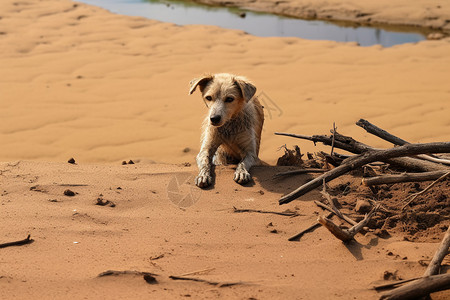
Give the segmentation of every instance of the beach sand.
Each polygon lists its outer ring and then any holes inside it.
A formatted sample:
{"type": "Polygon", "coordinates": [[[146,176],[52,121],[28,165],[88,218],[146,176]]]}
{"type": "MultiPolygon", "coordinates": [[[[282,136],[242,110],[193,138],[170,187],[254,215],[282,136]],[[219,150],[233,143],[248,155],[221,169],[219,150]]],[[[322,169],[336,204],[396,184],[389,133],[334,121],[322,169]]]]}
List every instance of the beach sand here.
{"type": "MultiPolygon", "coordinates": [[[[387,143],[371,136],[353,124],[362,117],[410,142],[450,141],[450,38],[384,48],[380,46],[360,47],[354,43],[311,41],[294,38],[259,38],[241,32],[209,26],[181,26],[133,17],[114,15],[102,9],[66,0],[5,0],[0,3],[0,162],[1,243],[23,238],[30,232],[35,241],[32,245],[0,249],[0,299],[95,299],[192,298],[287,299],[376,299],[378,294],[370,288],[371,282],[382,279],[385,271],[397,272],[405,279],[423,274],[424,267],[416,262],[433,254],[437,244],[405,242],[400,235],[384,240],[371,235],[358,236],[356,245],[346,247],[321,228],[296,243],[288,242],[287,237],[312,224],[318,210],[311,201],[321,196],[314,192],[282,208],[278,207],[278,198],[307,180],[307,175],[273,183],[271,176],[281,168],[269,167],[255,168],[255,184],[244,188],[232,181],[232,167],[218,167],[215,188],[203,191],[191,186],[196,170],[194,162],[200,144],[200,125],[207,110],[198,93],[188,96],[188,81],[206,72],[228,72],[248,76],[255,84],[266,112],[260,157],[272,166],[281,154],[280,146],[298,144],[304,153],[327,149],[308,142],[273,135],[275,131],[310,135],[328,133],[334,121],[340,132],[377,147],[391,147],[387,143]],[[249,284],[220,288],[201,283],[172,281],[167,277],[209,268],[214,269],[196,276],[217,281],[242,281],[249,284]],[[159,285],[149,285],[137,275],[97,278],[98,274],[109,269],[146,271],[158,274],[159,285]],[[302,215],[295,218],[267,214],[235,214],[232,206],[276,211],[296,210],[302,215]],[[182,195],[192,194],[192,206],[174,203],[173,185],[176,180],[184,182],[182,195]],[[115,203],[116,207],[96,206],[95,201],[100,196],[115,203]],[[77,192],[74,197],[63,196],[66,188],[77,192]],[[122,166],[120,162],[131,159],[139,164],[122,166]],[[65,163],[71,157],[75,157],[77,165],[65,163]]],[[[421,3],[407,4],[420,10],[421,3]]]]}

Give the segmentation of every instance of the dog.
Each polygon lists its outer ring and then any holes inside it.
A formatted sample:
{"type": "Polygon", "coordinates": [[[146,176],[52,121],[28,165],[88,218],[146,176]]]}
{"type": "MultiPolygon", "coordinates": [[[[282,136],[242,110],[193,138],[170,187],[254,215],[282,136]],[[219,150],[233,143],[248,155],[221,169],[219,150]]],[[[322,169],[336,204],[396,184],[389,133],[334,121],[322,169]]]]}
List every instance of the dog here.
{"type": "Polygon", "coordinates": [[[260,162],[258,157],[264,118],[263,107],[255,96],[256,88],[246,77],[223,73],[211,75],[210,74],[191,80],[190,85],[189,96],[199,87],[205,104],[209,108],[209,112],[203,123],[203,131],[201,139],[201,148],[196,158],[199,173],[195,180],[196,185],[201,188],[209,187],[212,183],[212,166],[230,163],[238,163],[233,180],[240,184],[248,183],[251,179],[250,168],[260,162]]]}

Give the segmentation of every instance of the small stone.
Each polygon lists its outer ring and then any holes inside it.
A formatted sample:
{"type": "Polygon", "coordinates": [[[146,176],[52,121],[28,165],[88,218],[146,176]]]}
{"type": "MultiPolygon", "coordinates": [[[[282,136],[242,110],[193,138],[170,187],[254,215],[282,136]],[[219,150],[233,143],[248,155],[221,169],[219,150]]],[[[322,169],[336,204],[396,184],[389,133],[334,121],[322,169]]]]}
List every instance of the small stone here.
{"type": "Polygon", "coordinates": [[[146,282],[150,284],[158,284],[158,282],[155,277],[149,274],[145,274],[143,277],[146,282]]]}
{"type": "Polygon", "coordinates": [[[263,190],[259,190],[259,193],[262,195],[264,195],[264,191],[263,190]]]}
{"type": "Polygon", "coordinates": [[[122,161],[122,165],[127,165],[127,162],[126,161],[122,161]]]}
{"type": "Polygon", "coordinates": [[[192,150],[188,147],[187,147],[183,149],[184,154],[185,153],[188,153],[192,150]]]}
{"type": "Polygon", "coordinates": [[[241,12],[239,15],[239,17],[244,18],[246,17],[246,13],[245,12],[241,12]]]}
{"type": "Polygon", "coordinates": [[[68,163],[73,164],[75,164],[75,159],[74,158],[70,158],[68,161],[68,163]]]}
{"type": "Polygon", "coordinates": [[[128,163],[129,164],[134,164],[133,160],[129,160],[128,163]]]}
{"type": "Polygon", "coordinates": [[[68,189],[64,191],[64,195],[72,197],[73,196],[75,196],[75,192],[72,191],[68,189]]]}
{"type": "Polygon", "coordinates": [[[372,209],[372,205],[366,200],[362,199],[357,200],[355,210],[355,211],[359,213],[367,213],[372,209]]]}

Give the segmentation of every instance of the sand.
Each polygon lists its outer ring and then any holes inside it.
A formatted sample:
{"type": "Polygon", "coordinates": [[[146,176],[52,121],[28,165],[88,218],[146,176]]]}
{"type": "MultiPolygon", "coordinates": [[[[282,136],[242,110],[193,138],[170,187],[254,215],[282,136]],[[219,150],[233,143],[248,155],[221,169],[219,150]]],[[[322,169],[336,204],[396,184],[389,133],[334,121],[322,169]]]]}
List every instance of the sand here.
{"type": "Polygon", "coordinates": [[[385,25],[392,28],[396,26],[407,27],[418,27],[442,31],[447,34],[450,33],[450,6],[448,2],[440,0],[434,1],[420,0],[412,2],[405,0],[371,0],[367,1],[347,0],[329,0],[325,1],[303,0],[285,0],[281,1],[273,0],[258,1],[248,0],[193,0],[197,2],[213,5],[222,5],[236,7],[248,8],[252,10],[256,10],[303,18],[350,22],[368,25],[385,25]]]}
{"type": "MultiPolygon", "coordinates": [[[[200,126],[206,109],[198,93],[188,97],[188,81],[206,72],[229,72],[244,75],[252,79],[266,108],[266,119],[260,157],[272,166],[280,155],[279,146],[298,144],[303,152],[324,149],[307,143],[273,135],[275,131],[305,134],[325,134],[336,123],[339,131],[378,147],[391,146],[369,135],[353,124],[362,117],[411,142],[450,141],[450,87],[450,38],[385,48],[376,46],[362,48],[353,43],[302,40],[295,38],[258,38],[241,32],[206,26],[179,26],[144,19],[114,15],[102,9],[66,0],[0,1],[0,150],[1,210],[2,242],[24,238],[29,232],[36,241],[30,245],[0,250],[0,299],[105,298],[125,299],[194,297],[199,298],[314,299],[337,298],[376,299],[378,294],[369,289],[371,282],[382,279],[384,271],[398,272],[402,278],[415,277],[425,269],[416,261],[433,254],[435,243],[410,243],[397,236],[384,240],[371,235],[357,237],[358,244],[346,248],[321,228],[298,243],[286,242],[288,237],[314,222],[318,210],[311,201],[320,195],[313,193],[282,208],[276,204],[280,196],[299,185],[299,177],[277,184],[269,178],[279,170],[273,167],[255,168],[255,185],[243,187],[232,182],[232,168],[218,168],[215,189],[203,191],[186,184],[182,191],[190,191],[197,202],[183,209],[171,193],[174,180],[193,179],[196,167],[181,164],[192,163],[199,148],[200,126]],[[248,282],[252,284],[220,288],[200,283],[172,281],[167,277],[208,268],[215,269],[198,276],[211,280],[248,282]],[[149,271],[158,274],[159,285],[148,285],[142,278],[131,275],[108,278],[95,278],[98,274],[109,269],[149,271]],[[297,209],[301,216],[294,218],[272,215],[234,214],[232,206],[270,210],[297,209]],[[116,207],[96,206],[95,201],[100,196],[115,203],[116,207]],[[122,166],[120,161],[134,159],[139,164],[122,166]],[[67,188],[79,193],[72,197],[62,195],[67,188]],[[71,157],[75,157],[77,165],[65,163],[71,157]]],[[[414,2],[407,8],[421,11],[422,4],[414,2]]],[[[449,13],[438,16],[448,20],[449,13]]]]}

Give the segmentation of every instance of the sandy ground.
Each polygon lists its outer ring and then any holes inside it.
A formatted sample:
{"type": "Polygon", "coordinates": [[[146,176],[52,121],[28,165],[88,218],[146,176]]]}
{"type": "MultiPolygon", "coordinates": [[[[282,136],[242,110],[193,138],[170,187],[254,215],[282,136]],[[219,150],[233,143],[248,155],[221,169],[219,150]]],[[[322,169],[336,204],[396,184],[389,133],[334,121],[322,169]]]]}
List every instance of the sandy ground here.
{"type": "MultiPolygon", "coordinates": [[[[0,218],[3,232],[0,242],[22,239],[30,232],[35,242],[28,245],[1,249],[0,266],[0,298],[5,299],[97,299],[158,299],[191,298],[280,299],[377,299],[377,293],[369,289],[373,282],[382,280],[385,271],[395,273],[401,278],[411,278],[423,273],[425,268],[417,261],[431,258],[437,246],[433,243],[411,243],[395,237],[385,240],[370,233],[357,236],[356,241],[346,246],[334,238],[323,227],[307,234],[298,242],[288,242],[287,238],[314,223],[318,209],[310,200],[320,198],[317,192],[284,207],[279,207],[277,201],[280,195],[307,180],[305,176],[274,182],[271,175],[287,167],[259,167],[254,170],[256,180],[254,186],[240,187],[232,181],[233,169],[226,167],[218,168],[215,189],[201,191],[193,185],[194,167],[143,164],[122,166],[74,165],[66,163],[16,162],[0,164],[2,182],[0,218]],[[207,270],[190,276],[220,282],[244,282],[247,284],[231,287],[215,287],[204,283],[172,281],[167,276],[207,270]],[[98,274],[108,270],[134,270],[155,273],[159,284],[150,286],[141,276],[127,275],[97,278],[98,274]],[[301,215],[293,218],[279,215],[251,213],[234,213],[232,207],[273,211],[295,210],[301,215]],[[94,205],[101,193],[103,199],[114,202],[115,207],[94,205]],[[71,197],[63,195],[68,188],[77,194],[71,197]]],[[[444,299],[448,294],[442,293],[432,299],[444,299]]]]}
{"type": "MultiPolygon", "coordinates": [[[[114,15],[101,9],[65,0],[5,0],[0,2],[0,159],[0,205],[1,243],[23,238],[30,232],[36,242],[25,246],[0,249],[0,298],[7,299],[115,298],[122,299],[195,297],[202,298],[277,299],[376,299],[378,294],[369,289],[371,282],[382,279],[384,271],[397,272],[403,279],[418,276],[425,269],[417,261],[432,256],[437,244],[405,242],[400,235],[384,240],[370,234],[356,237],[358,241],[346,247],[321,228],[296,243],[286,241],[288,237],[314,222],[318,210],[311,201],[319,196],[313,193],[284,207],[277,205],[279,197],[308,179],[304,176],[273,183],[270,177],[281,168],[255,167],[255,184],[243,188],[232,181],[232,168],[218,167],[216,184],[213,189],[202,191],[191,186],[197,168],[181,164],[193,161],[199,147],[200,125],[206,110],[198,94],[188,97],[188,81],[205,72],[230,72],[245,75],[254,81],[267,110],[260,157],[272,165],[281,154],[277,149],[284,144],[299,144],[303,152],[317,150],[311,144],[273,135],[275,131],[309,134],[327,133],[335,121],[339,131],[378,147],[389,145],[368,135],[353,124],[362,117],[411,142],[450,141],[450,89],[448,83],[450,72],[450,40],[430,41],[387,48],[377,46],[362,48],[353,43],[309,41],[292,38],[257,38],[241,32],[205,26],[180,26],[148,20],[114,15]],[[242,281],[250,284],[220,288],[201,283],[172,281],[167,277],[210,268],[198,277],[219,281],[242,281]],[[95,277],[108,269],[146,271],[158,274],[159,285],[149,285],[140,276],[95,277]],[[282,211],[287,208],[302,214],[295,218],[266,214],[232,213],[232,207],[282,211]],[[115,203],[115,207],[94,205],[99,195],[115,203]],[[121,166],[120,161],[131,159],[139,161],[136,165],[121,166]],[[63,196],[66,188],[77,192],[74,197],[63,196]],[[62,163],[75,156],[78,165],[62,163]],[[176,181],[185,182],[180,191],[176,190],[176,181]],[[191,195],[179,203],[183,195],[191,195]]],[[[407,5],[418,8],[421,2],[407,5]]]]}
{"type": "Polygon", "coordinates": [[[438,0],[434,1],[422,0],[412,2],[405,0],[371,0],[367,1],[349,0],[328,0],[324,1],[308,0],[264,0],[260,1],[248,0],[193,0],[197,2],[215,5],[235,6],[255,10],[263,11],[303,18],[316,18],[326,20],[355,22],[362,24],[382,24],[386,25],[420,27],[439,30],[450,34],[450,4],[446,1],[438,0]]]}

